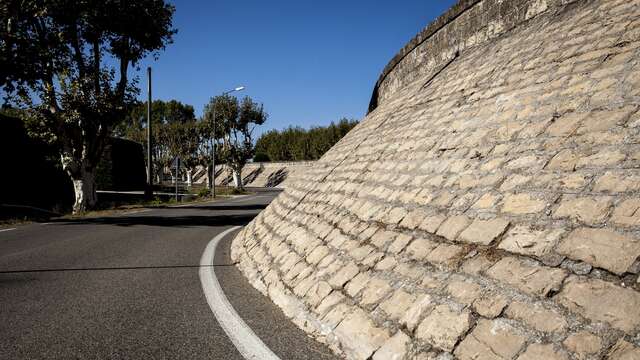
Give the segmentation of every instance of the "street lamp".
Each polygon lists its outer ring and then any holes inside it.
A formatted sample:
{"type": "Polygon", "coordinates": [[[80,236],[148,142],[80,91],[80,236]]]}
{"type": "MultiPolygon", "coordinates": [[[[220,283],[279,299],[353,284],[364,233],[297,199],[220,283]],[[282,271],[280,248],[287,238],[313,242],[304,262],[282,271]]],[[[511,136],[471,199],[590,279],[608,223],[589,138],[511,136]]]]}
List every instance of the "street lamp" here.
{"type": "MultiPolygon", "coordinates": [[[[213,132],[212,140],[213,144],[212,145],[212,172],[211,176],[212,180],[212,194],[214,199],[216,197],[215,182],[215,160],[216,140],[215,136],[216,118],[215,114],[216,112],[216,104],[214,99],[213,110],[212,109],[213,115],[213,125],[212,134],[213,132]]],[[[226,91],[221,94],[222,97],[230,93],[244,90],[245,88],[244,86],[240,86],[230,90],[226,91]]]]}

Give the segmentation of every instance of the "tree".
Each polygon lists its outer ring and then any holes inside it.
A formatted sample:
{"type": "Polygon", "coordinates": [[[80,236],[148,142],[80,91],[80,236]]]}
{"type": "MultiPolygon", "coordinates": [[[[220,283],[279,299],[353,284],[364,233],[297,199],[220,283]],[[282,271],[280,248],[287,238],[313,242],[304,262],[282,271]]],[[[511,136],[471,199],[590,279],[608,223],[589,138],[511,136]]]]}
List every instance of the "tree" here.
{"type": "MultiPolygon", "coordinates": [[[[190,171],[196,164],[195,157],[194,142],[200,141],[193,106],[174,100],[165,101],[156,99],[152,104],[152,113],[154,125],[152,128],[154,143],[153,153],[154,151],[153,162],[154,176],[157,180],[161,180],[166,168],[175,156],[180,156],[185,167],[190,171]]],[[[119,136],[141,143],[146,147],[146,126],[147,108],[146,103],[139,102],[131,106],[124,120],[115,128],[114,133],[119,136]]]]}
{"type": "Polygon", "coordinates": [[[320,158],[336,143],[354,127],[359,123],[355,120],[350,120],[343,118],[336,124],[332,122],[329,126],[323,127],[313,127],[307,130],[300,127],[290,127],[281,131],[273,130],[263,133],[256,143],[256,156],[253,161],[259,161],[258,154],[264,159],[268,159],[268,161],[291,161],[316,160],[320,158]]]}
{"type": "Polygon", "coordinates": [[[129,68],[151,53],[155,57],[171,42],[176,31],[171,27],[174,7],[161,0],[143,0],[133,1],[109,0],[3,0],[0,7],[0,85],[8,96],[6,101],[29,109],[29,115],[41,122],[59,147],[62,166],[74,183],[75,201],[73,209],[75,213],[90,209],[96,204],[95,171],[105,143],[117,122],[123,119],[138,93],[137,80],[128,78],[129,68]]]}
{"type": "Polygon", "coordinates": [[[219,153],[222,160],[231,169],[235,186],[243,189],[242,176],[242,169],[248,160],[254,156],[253,131],[257,125],[262,125],[266,120],[268,116],[264,110],[262,104],[258,104],[249,97],[244,97],[241,102],[235,97],[227,95],[213,97],[205,107],[203,119],[207,124],[215,124],[213,141],[223,140],[221,146],[216,145],[217,153],[219,153]]]}

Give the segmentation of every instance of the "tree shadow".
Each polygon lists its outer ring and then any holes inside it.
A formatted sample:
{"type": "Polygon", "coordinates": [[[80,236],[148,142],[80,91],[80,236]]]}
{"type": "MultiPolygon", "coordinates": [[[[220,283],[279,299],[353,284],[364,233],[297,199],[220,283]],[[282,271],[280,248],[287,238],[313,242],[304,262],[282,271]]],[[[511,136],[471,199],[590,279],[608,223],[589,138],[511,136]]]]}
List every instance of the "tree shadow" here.
{"type": "Polygon", "coordinates": [[[265,186],[268,187],[274,187],[282,183],[287,177],[288,173],[287,169],[283,168],[284,169],[279,169],[279,170],[270,174],[268,178],[265,186]]]}
{"type": "Polygon", "coordinates": [[[243,178],[243,183],[245,184],[249,184],[253,182],[264,170],[264,168],[265,167],[261,166],[256,169],[252,171],[243,178]]]}
{"type": "Polygon", "coordinates": [[[127,227],[140,225],[145,226],[174,227],[220,226],[234,226],[238,225],[243,226],[249,223],[258,213],[250,213],[248,214],[210,215],[166,216],[121,216],[73,219],[58,219],[50,222],[59,225],[108,225],[123,226],[127,227]]]}

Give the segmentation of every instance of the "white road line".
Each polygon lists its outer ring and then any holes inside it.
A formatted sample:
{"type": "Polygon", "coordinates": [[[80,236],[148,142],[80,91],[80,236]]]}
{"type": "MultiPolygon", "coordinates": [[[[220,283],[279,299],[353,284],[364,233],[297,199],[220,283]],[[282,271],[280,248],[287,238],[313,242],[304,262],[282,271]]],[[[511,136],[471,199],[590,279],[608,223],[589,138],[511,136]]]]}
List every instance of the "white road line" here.
{"type": "Polygon", "coordinates": [[[235,226],[215,236],[208,244],[201,258],[200,265],[199,275],[204,293],[208,303],[218,322],[243,357],[248,360],[280,360],[261,340],[245,322],[240,317],[229,302],[224,293],[215,275],[212,265],[215,257],[215,253],[217,245],[225,236],[242,227],[240,226],[235,226]]]}
{"type": "Polygon", "coordinates": [[[150,211],[153,209],[143,209],[139,210],[135,210],[123,213],[124,215],[128,215],[141,213],[150,211]]]}
{"type": "Polygon", "coordinates": [[[9,231],[16,230],[16,228],[8,228],[6,229],[0,229],[0,232],[4,232],[9,231]]]}

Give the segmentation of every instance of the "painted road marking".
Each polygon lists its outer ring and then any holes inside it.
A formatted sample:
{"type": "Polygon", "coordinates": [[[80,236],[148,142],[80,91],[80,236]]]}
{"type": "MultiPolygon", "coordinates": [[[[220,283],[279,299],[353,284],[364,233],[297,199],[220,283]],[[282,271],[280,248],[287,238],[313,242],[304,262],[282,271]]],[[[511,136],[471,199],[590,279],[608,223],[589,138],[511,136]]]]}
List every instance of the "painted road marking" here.
{"type": "Polygon", "coordinates": [[[262,341],[244,321],[240,317],[229,302],[224,293],[216,277],[212,266],[214,261],[216,248],[218,244],[225,236],[242,227],[240,226],[235,226],[215,236],[207,245],[201,258],[200,265],[199,275],[204,293],[208,303],[218,322],[243,357],[248,360],[280,360],[262,341]]]}
{"type": "Polygon", "coordinates": [[[125,214],[123,215],[128,215],[141,213],[150,211],[153,209],[142,209],[140,210],[135,210],[123,213],[125,214]]]}
{"type": "Polygon", "coordinates": [[[16,228],[8,228],[6,229],[0,229],[0,232],[4,232],[9,231],[16,230],[16,228]]]}

